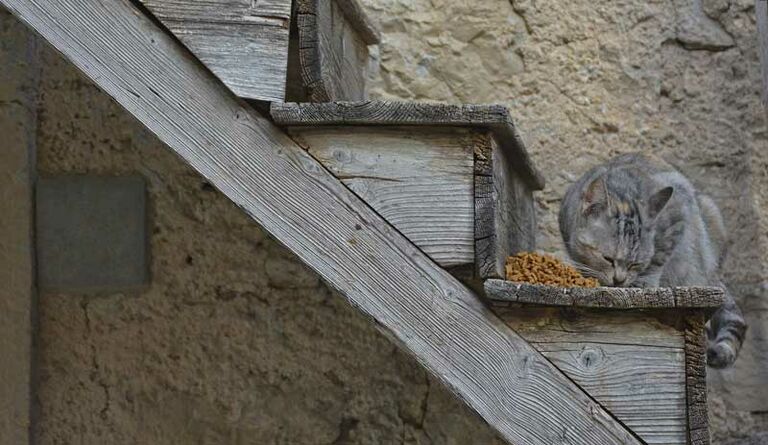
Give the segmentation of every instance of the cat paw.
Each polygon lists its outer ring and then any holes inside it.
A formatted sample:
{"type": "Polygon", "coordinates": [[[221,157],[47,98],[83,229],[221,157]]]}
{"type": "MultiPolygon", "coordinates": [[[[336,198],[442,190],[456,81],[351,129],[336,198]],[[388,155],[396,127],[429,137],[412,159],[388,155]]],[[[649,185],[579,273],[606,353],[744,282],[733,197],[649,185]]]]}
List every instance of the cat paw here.
{"type": "Polygon", "coordinates": [[[731,366],[735,361],[737,357],[737,353],[731,342],[719,342],[709,347],[707,351],[707,363],[709,367],[720,369],[731,366]]]}

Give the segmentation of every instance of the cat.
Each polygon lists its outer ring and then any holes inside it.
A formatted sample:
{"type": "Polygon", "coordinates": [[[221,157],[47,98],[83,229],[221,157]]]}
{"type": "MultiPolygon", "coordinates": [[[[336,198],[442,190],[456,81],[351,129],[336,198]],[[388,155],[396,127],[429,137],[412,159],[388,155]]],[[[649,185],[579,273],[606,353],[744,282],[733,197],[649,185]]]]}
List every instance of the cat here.
{"type": "Polygon", "coordinates": [[[568,255],[583,274],[597,279],[604,286],[635,287],[718,286],[725,290],[725,303],[714,313],[707,326],[709,344],[707,352],[708,364],[715,368],[729,367],[736,360],[746,332],[746,325],[741,311],[720,277],[720,269],[725,256],[726,232],[719,209],[709,197],[698,192],[687,178],[663,160],[638,153],[617,156],[605,164],[594,167],[568,188],[560,208],[559,225],[568,255]]]}

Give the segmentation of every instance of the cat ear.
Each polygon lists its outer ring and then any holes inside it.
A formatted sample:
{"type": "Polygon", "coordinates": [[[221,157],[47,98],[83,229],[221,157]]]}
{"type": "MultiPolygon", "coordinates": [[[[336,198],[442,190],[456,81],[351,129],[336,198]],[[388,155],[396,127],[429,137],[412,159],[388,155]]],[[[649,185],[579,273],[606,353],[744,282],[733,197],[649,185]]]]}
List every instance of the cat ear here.
{"type": "Polygon", "coordinates": [[[583,195],[582,202],[582,212],[586,215],[593,214],[603,208],[607,205],[607,193],[605,184],[602,178],[597,178],[588,185],[583,195]]]}
{"type": "Polygon", "coordinates": [[[648,206],[649,215],[651,219],[655,219],[663,209],[672,197],[674,191],[674,187],[665,187],[652,195],[649,200],[648,206]]]}

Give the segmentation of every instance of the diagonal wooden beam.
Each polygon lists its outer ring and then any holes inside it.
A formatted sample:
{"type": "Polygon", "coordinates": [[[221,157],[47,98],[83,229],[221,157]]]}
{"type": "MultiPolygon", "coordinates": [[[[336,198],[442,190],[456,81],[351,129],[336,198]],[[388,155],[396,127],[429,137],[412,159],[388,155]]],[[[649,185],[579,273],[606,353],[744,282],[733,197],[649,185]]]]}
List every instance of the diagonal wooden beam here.
{"type": "Polygon", "coordinates": [[[487,310],[470,291],[425,256],[278,129],[238,99],[171,38],[165,34],[127,0],[0,0],[1,4],[34,29],[199,172],[372,319],[394,340],[417,356],[418,360],[513,444],[521,445],[583,443],[598,445],[635,444],[642,443],[520,337],[487,310]]]}

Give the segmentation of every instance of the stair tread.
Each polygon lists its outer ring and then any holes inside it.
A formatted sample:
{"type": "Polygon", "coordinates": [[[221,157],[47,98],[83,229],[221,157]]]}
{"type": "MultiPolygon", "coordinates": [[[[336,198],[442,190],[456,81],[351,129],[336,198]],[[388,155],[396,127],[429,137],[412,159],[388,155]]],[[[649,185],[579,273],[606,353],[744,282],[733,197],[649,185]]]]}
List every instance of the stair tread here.
{"type": "Polygon", "coordinates": [[[497,279],[485,280],[484,287],[487,298],[495,303],[515,303],[588,308],[623,309],[690,309],[713,310],[724,303],[724,291],[716,287],[635,288],[624,288],[604,287],[588,288],[580,287],[566,288],[508,281],[497,279]]]}

